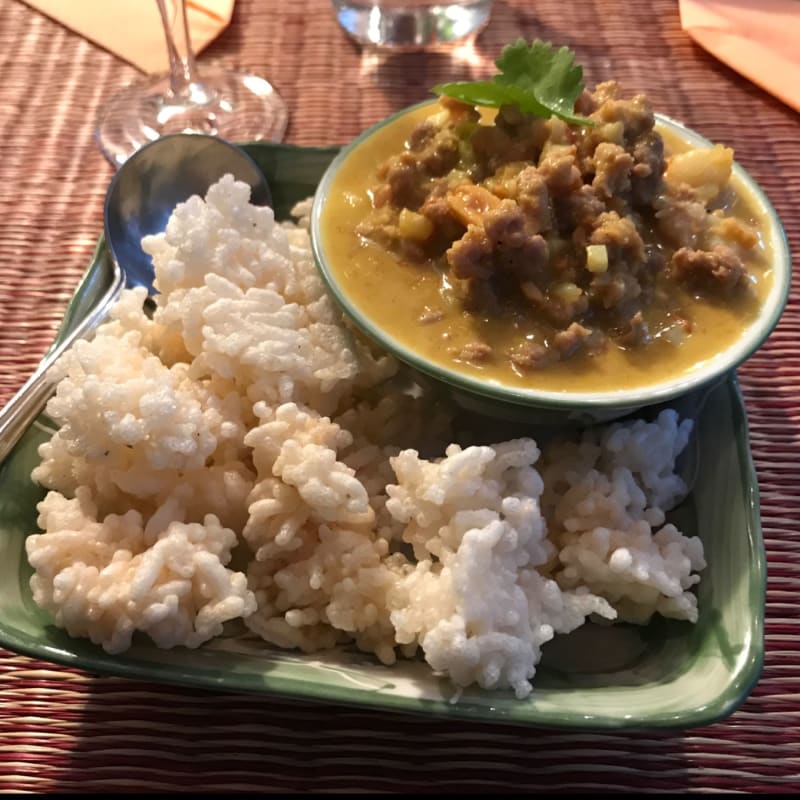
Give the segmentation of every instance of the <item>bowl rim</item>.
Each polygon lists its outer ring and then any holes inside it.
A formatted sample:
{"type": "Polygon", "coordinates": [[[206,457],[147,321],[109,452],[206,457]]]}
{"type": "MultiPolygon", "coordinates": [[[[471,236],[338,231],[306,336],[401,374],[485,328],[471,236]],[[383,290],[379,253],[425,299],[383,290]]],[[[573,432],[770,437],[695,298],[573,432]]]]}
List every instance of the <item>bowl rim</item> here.
{"type": "MultiPolygon", "coordinates": [[[[393,338],[355,304],[342,289],[329,266],[321,230],[321,216],[330,187],[340,168],[356,148],[375,133],[399,118],[438,101],[429,99],[395,112],[364,131],[340,150],[323,175],[313,200],[310,221],[311,246],[317,269],[328,289],[353,323],[388,352],[419,371],[462,392],[523,407],[530,406],[559,409],[622,409],[667,401],[719,379],[745,361],[759,349],[776,327],[788,301],[791,284],[791,258],[787,236],[777,212],[763,189],[739,163],[734,161],[732,172],[750,194],[761,215],[771,223],[764,236],[772,252],[772,285],[759,314],[731,346],[717,353],[701,367],[667,381],[637,387],[598,392],[572,391],[568,389],[557,391],[507,385],[498,380],[471,376],[444,365],[433,362],[393,338]]],[[[714,147],[713,142],[675,119],[655,112],[656,123],[696,146],[714,147]]]]}

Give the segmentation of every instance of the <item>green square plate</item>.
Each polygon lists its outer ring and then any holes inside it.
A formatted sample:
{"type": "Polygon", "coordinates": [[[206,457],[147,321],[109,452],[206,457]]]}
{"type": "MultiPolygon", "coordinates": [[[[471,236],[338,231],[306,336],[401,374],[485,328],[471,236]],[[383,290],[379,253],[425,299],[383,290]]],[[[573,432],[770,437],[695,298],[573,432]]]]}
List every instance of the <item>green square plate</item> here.
{"type": "MultiPolygon", "coordinates": [[[[757,681],[763,661],[763,627],[766,569],[759,515],[757,482],[750,454],[745,410],[734,374],[729,376],[703,398],[682,398],[683,411],[700,406],[697,418],[699,468],[692,493],[672,515],[684,532],[702,537],[708,563],[698,590],[700,615],[697,625],[659,619],[646,626],[585,627],[546,645],[531,697],[519,702],[511,693],[469,689],[457,694],[449,681],[434,675],[422,661],[403,661],[389,668],[352,649],[340,649],[312,656],[280,651],[235,629],[195,651],[179,648],[166,652],[143,640],[121,656],[111,656],[87,641],[70,639],[33,603],[28,584],[31,571],[25,558],[24,539],[36,529],[36,503],[44,494],[28,477],[37,460],[37,446],[49,436],[47,418],[39,418],[0,468],[0,644],[10,650],[94,672],[216,690],[250,692],[449,717],[571,729],[682,728],[710,724],[735,711],[757,681]]],[[[284,218],[294,201],[310,195],[336,149],[257,144],[245,146],[266,173],[272,187],[277,215],[284,218]]],[[[108,283],[110,267],[102,240],[66,314],[60,336],[64,336],[108,283]]]]}

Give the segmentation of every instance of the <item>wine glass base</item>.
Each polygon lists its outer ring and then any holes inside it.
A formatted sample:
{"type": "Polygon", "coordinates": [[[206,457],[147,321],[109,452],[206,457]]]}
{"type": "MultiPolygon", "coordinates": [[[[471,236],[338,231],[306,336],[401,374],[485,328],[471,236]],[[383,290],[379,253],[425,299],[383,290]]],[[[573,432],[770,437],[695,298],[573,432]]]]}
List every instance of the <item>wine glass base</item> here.
{"type": "Polygon", "coordinates": [[[199,69],[199,81],[190,85],[186,97],[172,94],[168,75],[151,76],[128,86],[116,95],[100,112],[95,131],[95,137],[102,152],[115,167],[119,167],[127,158],[144,145],[168,133],[199,133],[215,135],[230,141],[281,140],[286,130],[288,111],[285,103],[267,80],[256,76],[234,71],[226,67],[209,65],[199,69]]]}

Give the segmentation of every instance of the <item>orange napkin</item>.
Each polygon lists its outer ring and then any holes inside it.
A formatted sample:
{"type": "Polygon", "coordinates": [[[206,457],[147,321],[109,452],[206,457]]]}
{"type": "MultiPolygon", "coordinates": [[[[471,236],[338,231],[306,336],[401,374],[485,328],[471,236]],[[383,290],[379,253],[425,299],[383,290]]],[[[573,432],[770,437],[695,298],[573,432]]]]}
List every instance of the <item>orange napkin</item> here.
{"type": "MultiPolygon", "coordinates": [[[[145,72],[165,72],[169,67],[163,27],[155,0],[23,0],[29,5],[106,49],[145,72]]],[[[186,0],[187,16],[194,53],[198,53],[227,27],[232,15],[234,0],[186,0]]],[[[168,13],[176,14],[176,2],[167,0],[168,13]]]]}
{"type": "Polygon", "coordinates": [[[680,0],[681,27],[701,46],[719,59],[795,109],[800,111],[800,2],[796,0],[680,0]]]}

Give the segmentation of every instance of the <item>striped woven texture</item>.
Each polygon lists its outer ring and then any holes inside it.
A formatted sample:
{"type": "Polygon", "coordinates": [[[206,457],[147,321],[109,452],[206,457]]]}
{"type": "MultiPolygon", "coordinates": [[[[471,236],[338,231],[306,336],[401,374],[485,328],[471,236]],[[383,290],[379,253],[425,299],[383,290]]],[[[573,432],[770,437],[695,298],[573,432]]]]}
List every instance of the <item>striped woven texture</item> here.
{"type": "MultiPolygon", "coordinates": [[[[794,286],[788,310],[773,337],[740,371],[760,485],[769,574],[766,625],[766,660],[763,676],[745,704],[727,720],[708,728],[676,733],[575,734],[412,717],[263,698],[199,692],[95,676],[0,651],[0,792],[245,791],[434,791],[438,792],[585,791],[787,792],[800,789],[800,616],[797,612],[800,571],[800,287],[794,286]]],[[[337,27],[329,0],[294,0],[286,3],[237,0],[232,27],[202,55],[250,68],[270,78],[291,108],[287,140],[300,145],[342,143],[391,111],[426,97],[428,87],[442,80],[485,76],[501,46],[521,35],[566,44],[577,51],[589,84],[614,76],[629,90],[649,93],[657,109],[736,149],[737,158],[766,190],[783,219],[794,252],[800,252],[800,116],[702,51],[681,31],[676,0],[497,0],[492,20],[475,45],[455,58],[437,53],[377,57],[352,45],[337,27]]],[[[47,348],[101,230],[103,197],[112,172],[91,139],[96,110],[112,93],[139,75],[134,68],[15,0],[0,0],[0,404],[23,383],[47,348]]]]}

